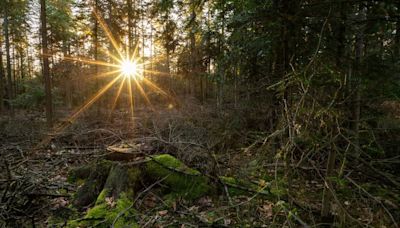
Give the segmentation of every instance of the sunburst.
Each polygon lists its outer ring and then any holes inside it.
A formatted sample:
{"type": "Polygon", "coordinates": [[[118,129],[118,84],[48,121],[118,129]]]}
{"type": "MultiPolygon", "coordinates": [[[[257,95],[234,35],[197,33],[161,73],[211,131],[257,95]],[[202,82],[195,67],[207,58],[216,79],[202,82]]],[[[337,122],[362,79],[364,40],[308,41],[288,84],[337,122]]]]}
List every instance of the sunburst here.
{"type": "Polygon", "coordinates": [[[125,53],[122,51],[121,44],[119,44],[113,35],[102,17],[95,7],[93,7],[93,13],[99,24],[104,31],[108,39],[115,50],[117,56],[103,51],[114,63],[99,60],[95,60],[83,57],[64,56],[64,60],[84,63],[91,65],[106,66],[111,70],[84,79],[90,79],[104,77],[114,77],[111,81],[101,88],[69,117],[65,123],[58,126],[55,130],[57,132],[62,131],[77,119],[80,114],[91,106],[112,87],[117,85],[117,91],[110,110],[110,117],[113,112],[123,90],[126,86],[129,97],[129,101],[130,111],[132,119],[134,115],[134,96],[138,95],[142,96],[152,109],[151,103],[143,87],[144,85],[151,90],[156,91],[163,96],[169,99],[171,98],[165,91],[145,77],[145,73],[156,75],[163,73],[150,70],[146,70],[145,67],[148,63],[138,56],[138,47],[136,46],[132,53],[127,46],[125,53]]]}

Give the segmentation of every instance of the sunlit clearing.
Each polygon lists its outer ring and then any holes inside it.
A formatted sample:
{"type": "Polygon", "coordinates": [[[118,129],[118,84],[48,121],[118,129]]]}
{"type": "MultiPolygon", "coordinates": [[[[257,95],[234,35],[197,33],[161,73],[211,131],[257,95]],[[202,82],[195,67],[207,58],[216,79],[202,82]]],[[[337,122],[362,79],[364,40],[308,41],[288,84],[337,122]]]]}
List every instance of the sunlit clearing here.
{"type": "Polygon", "coordinates": [[[125,77],[129,77],[137,80],[140,79],[142,79],[142,73],[139,66],[135,61],[125,60],[121,62],[120,68],[122,73],[125,77]]]}

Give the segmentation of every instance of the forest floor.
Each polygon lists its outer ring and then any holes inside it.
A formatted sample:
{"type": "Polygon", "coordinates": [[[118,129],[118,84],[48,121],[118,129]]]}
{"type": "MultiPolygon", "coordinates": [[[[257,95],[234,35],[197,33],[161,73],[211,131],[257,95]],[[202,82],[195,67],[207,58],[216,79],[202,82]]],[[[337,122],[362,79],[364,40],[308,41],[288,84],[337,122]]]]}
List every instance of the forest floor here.
{"type": "MultiPolygon", "coordinates": [[[[232,176],[256,183],[262,187],[266,184],[284,186],[282,170],[283,162],[275,158],[274,152],[263,146],[259,139],[267,137],[270,133],[254,130],[269,122],[267,118],[258,113],[247,119],[238,110],[217,112],[214,106],[203,106],[192,100],[186,100],[178,109],[167,105],[159,105],[153,111],[147,107],[136,108],[133,121],[127,111],[119,110],[109,117],[106,110],[101,110],[99,116],[95,107],[85,113],[74,123],[68,123],[68,111],[59,111],[58,116],[61,123],[65,123],[69,126],[57,132],[47,132],[44,116],[38,112],[19,112],[14,120],[10,121],[4,118],[0,120],[0,142],[1,170],[0,187],[1,191],[0,212],[0,221],[5,221],[4,226],[51,226],[51,218],[67,212],[79,184],[67,182],[68,174],[70,170],[105,158],[110,152],[110,148],[133,148],[136,153],[134,160],[141,160],[145,156],[168,153],[174,156],[190,167],[198,170],[203,174],[209,176],[232,176]]],[[[199,226],[242,227],[298,226],[308,224],[312,226],[321,225],[320,214],[323,181],[317,175],[322,175],[324,168],[314,163],[298,167],[292,183],[290,196],[280,192],[286,189],[275,189],[274,197],[264,197],[256,192],[231,197],[226,190],[190,201],[181,198],[172,204],[166,204],[158,192],[151,189],[141,189],[142,193],[134,206],[138,212],[135,219],[139,227],[195,227],[199,226]]],[[[399,189],[388,192],[386,188],[377,186],[373,193],[368,182],[360,179],[360,170],[355,170],[355,174],[347,175],[346,184],[338,187],[337,196],[341,200],[336,205],[338,213],[345,213],[348,221],[335,221],[342,224],[381,226],[389,226],[398,224],[399,207],[397,203],[399,193],[399,189]]]]}

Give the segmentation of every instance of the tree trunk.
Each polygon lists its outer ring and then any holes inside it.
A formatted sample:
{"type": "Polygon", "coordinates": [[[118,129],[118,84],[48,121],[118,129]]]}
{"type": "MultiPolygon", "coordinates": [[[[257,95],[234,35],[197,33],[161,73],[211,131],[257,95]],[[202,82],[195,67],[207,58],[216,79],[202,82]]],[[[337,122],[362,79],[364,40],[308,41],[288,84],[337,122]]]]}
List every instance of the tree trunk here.
{"type": "MultiPolygon", "coordinates": [[[[321,214],[322,218],[329,222],[331,213],[331,204],[333,196],[332,195],[333,187],[332,179],[335,174],[336,150],[332,147],[328,156],[326,168],[325,181],[323,194],[322,201],[322,205],[321,214]]],[[[346,16],[344,11],[346,6],[342,2],[339,7],[341,8],[338,10],[340,13],[338,23],[334,32],[337,41],[336,52],[336,65],[337,69],[341,69],[343,64],[345,45],[345,33],[346,29],[345,24],[346,20],[346,16]]]]}
{"type": "Polygon", "coordinates": [[[45,87],[46,101],[46,117],[48,126],[50,129],[53,125],[53,107],[52,102],[51,79],[49,69],[49,63],[47,53],[48,55],[47,44],[47,34],[46,7],[46,1],[44,0],[40,0],[41,10],[40,17],[41,15],[41,28],[42,48],[43,70],[42,68],[43,74],[45,87]]]}
{"type": "MultiPolygon", "coordinates": [[[[396,28],[395,45],[395,61],[397,61],[397,60],[400,56],[400,19],[398,19],[398,21],[396,23],[396,28]]],[[[399,14],[400,12],[400,1],[397,5],[397,8],[399,14]]]]}
{"type": "MultiPolygon", "coordinates": [[[[12,91],[13,97],[16,97],[17,93],[17,78],[16,67],[18,59],[15,54],[15,45],[13,45],[12,52],[11,60],[12,59],[13,59],[12,66],[12,78],[13,84],[12,91]]],[[[16,39],[11,39],[14,40],[16,39]]]]}
{"type": "Polygon", "coordinates": [[[191,20],[192,26],[189,33],[190,45],[190,78],[194,81],[190,84],[192,84],[191,93],[193,95],[195,95],[195,84],[194,80],[196,79],[196,60],[197,60],[195,51],[196,47],[195,30],[195,24],[197,15],[196,12],[195,2],[194,0],[190,0],[192,1],[190,3],[192,8],[191,17],[190,15],[192,22],[191,20]]]}
{"type": "MultiPolygon", "coordinates": [[[[365,46],[364,39],[364,30],[365,26],[362,24],[358,26],[357,30],[355,48],[355,77],[353,81],[354,88],[353,103],[353,125],[352,129],[354,134],[354,147],[357,157],[360,153],[360,142],[359,136],[361,105],[361,91],[360,87],[361,85],[360,78],[362,74],[361,65],[362,58],[364,55],[364,50],[365,46]]],[[[359,7],[359,21],[366,21],[366,10],[368,10],[361,5],[359,7]]]]}
{"type": "Polygon", "coordinates": [[[3,23],[4,29],[5,44],[6,52],[6,57],[7,77],[7,93],[8,103],[10,114],[12,118],[15,116],[14,109],[10,101],[13,99],[13,90],[11,64],[10,49],[9,30],[8,11],[7,7],[5,7],[4,12],[5,13],[4,18],[4,25],[3,23]]]}
{"type": "Polygon", "coordinates": [[[133,14],[132,9],[132,0],[127,0],[128,14],[128,51],[129,49],[128,53],[125,53],[130,56],[133,50],[132,30],[133,25],[132,24],[132,18],[133,14]]]}
{"type": "MultiPolygon", "coordinates": [[[[94,24],[93,33],[93,37],[94,51],[93,49],[94,55],[94,60],[97,61],[98,59],[98,21],[96,17],[94,17],[94,24]]],[[[101,115],[101,105],[99,104],[97,104],[97,114],[98,116],[101,115]]],[[[96,78],[96,89],[99,90],[100,88],[100,82],[99,78],[96,78]]],[[[94,74],[97,75],[98,75],[98,66],[96,63],[94,66],[94,74]]],[[[98,8],[98,0],[95,0],[95,9],[97,12],[98,8]]]]}
{"type": "Polygon", "coordinates": [[[166,62],[167,72],[168,78],[169,92],[173,91],[172,90],[172,79],[170,71],[170,51],[167,47],[166,54],[166,62]]]}
{"type": "Polygon", "coordinates": [[[0,39],[0,113],[2,113],[4,109],[4,93],[5,77],[4,73],[3,58],[2,59],[3,54],[2,49],[2,44],[0,39]]]}

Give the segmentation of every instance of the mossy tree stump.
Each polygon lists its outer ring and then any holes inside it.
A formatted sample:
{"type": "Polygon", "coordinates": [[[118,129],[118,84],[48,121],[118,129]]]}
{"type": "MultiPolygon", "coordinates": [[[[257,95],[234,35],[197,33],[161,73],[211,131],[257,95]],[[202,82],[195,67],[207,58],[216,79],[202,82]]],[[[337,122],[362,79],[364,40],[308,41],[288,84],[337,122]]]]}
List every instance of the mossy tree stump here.
{"type": "Polygon", "coordinates": [[[133,205],[138,190],[144,187],[142,183],[149,185],[161,179],[163,186],[163,192],[174,197],[181,197],[190,200],[198,198],[208,193],[211,189],[208,178],[202,176],[200,172],[190,168],[174,157],[167,154],[152,156],[139,163],[119,162],[103,160],[90,165],[71,170],[68,180],[78,183],[83,183],[78,189],[74,197],[73,204],[77,209],[81,211],[86,208],[91,207],[83,218],[75,220],[69,221],[70,226],[90,227],[95,225],[107,227],[114,224],[114,227],[135,226],[134,218],[135,212],[133,205]]]}
{"type": "MultiPolygon", "coordinates": [[[[140,162],[129,162],[102,160],[90,165],[71,170],[70,175],[68,179],[77,183],[83,183],[78,189],[74,197],[73,203],[74,207],[81,211],[90,207],[84,217],[67,222],[69,227],[89,227],[93,226],[108,227],[112,225],[115,227],[136,227],[135,218],[136,213],[134,207],[135,200],[138,196],[139,191],[159,181],[163,184],[155,187],[160,187],[165,198],[170,201],[179,198],[183,198],[187,200],[193,200],[208,194],[217,192],[217,185],[213,185],[208,177],[203,175],[198,171],[187,166],[183,162],[168,154],[159,154],[161,155],[149,156],[140,162]]],[[[264,191],[265,187],[254,183],[244,184],[244,182],[228,177],[220,177],[219,182],[225,189],[227,186],[230,194],[241,194],[258,192],[267,195],[270,191],[264,191]]]]}

